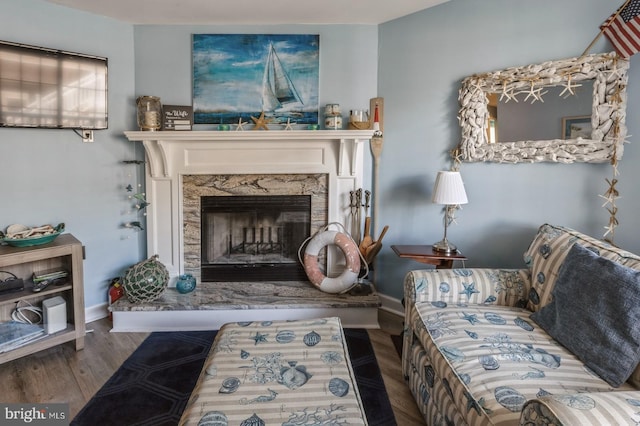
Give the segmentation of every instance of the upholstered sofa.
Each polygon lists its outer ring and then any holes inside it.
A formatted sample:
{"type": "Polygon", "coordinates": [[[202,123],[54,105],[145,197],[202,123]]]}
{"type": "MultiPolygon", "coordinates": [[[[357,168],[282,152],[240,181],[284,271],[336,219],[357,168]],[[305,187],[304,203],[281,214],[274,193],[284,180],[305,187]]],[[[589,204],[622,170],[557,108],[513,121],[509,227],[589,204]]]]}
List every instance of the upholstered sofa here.
{"type": "Polygon", "coordinates": [[[403,347],[403,373],[428,425],[637,425],[640,421],[640,370],[640,257],[568,228],[546,224],[541,226],[524,255],[524,269],[487,269],[477,268],[438,270],[429,269],[410,271],[405,278],[405,329],[403,347]]]}

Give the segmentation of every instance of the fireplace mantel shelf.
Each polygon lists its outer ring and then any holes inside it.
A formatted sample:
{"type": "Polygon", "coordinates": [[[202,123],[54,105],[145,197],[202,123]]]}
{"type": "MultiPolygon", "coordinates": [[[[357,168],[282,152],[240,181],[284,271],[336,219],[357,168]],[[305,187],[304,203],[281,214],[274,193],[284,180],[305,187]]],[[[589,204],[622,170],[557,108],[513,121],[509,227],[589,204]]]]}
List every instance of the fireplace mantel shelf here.
{"type": "Polygon", "coordinates": [[[365,141],[370,140],[373,135],[373,130],[316,130],[270,131],[250,131],[126,131],[125,134],[130,141],[157,141],[161,140],[172,141],[274,141],[329,140],[352,140],[365,141]]]}
{"type": "Polygon", "coordinates": [[[343,176],[352,176],[356,174],[358,152],[362,144],[367,142],[373,137],[373,130],[320,130],[316,131],[302,130],[293,131],[125,131],[125,135],[130,141],[143,143],[148,158],[150,176],[158,178],[170,176],[170,156],[167,151],[178,147],[175,145],[196,147],[205,146],[212,150],[227,150],[231,148],[230,144],[236,148],[243,149],[263,150],[275,147],[281,148],[289,146],[310,149],[312,143],[327,143],[338,146],[338,175],[343,176]]]}

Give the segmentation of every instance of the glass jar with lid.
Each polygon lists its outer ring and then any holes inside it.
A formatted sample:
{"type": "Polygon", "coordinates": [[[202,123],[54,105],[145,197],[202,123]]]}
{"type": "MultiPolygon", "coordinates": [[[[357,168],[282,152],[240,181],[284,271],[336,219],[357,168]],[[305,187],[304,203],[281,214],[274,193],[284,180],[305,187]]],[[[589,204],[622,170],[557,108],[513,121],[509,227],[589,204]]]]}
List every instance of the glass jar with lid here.
{"type": "Polygon", "coordinates": [[[137,122],[140,130],[147,131],[151,131],[160,130],[162,126],[162,106],[159,97],[153,96],[141,96],[136,99],[137,111],[137,122]]]}

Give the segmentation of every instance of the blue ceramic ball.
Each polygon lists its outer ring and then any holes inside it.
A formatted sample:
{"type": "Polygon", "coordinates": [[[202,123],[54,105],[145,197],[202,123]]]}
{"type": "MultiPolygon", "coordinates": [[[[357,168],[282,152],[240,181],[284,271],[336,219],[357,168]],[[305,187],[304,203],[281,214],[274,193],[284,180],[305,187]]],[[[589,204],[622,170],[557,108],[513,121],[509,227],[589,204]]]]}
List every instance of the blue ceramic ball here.
{"type": "Polygon", "coordinates": [[[176,288],[179,293],[184,294],[188,293],[192,291],[196,288],[196,279],[190,274],[183,274],[178,277],[176,284],[176,288]]]}

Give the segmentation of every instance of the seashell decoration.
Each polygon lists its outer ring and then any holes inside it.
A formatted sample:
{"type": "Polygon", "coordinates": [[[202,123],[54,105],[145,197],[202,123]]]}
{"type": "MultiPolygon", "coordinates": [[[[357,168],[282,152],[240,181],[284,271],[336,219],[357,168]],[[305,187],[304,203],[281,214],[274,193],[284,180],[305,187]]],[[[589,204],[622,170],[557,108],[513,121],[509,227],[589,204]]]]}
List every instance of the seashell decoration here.
{"type": "Polygon", "coordinates": [[[427,405],[430,399],[430,395],[424,384],[421,384],[419,389],[419,393],[422,401],[424,405],[427,405]]]}
{"type": "Polygon", "coordinates": [[[506,324],[507,321],[501,316],[495,313],[488,312],[484,314],[485,319],[492,324],[498,325],[502,325],[506,324]]]}
{"type": "Polygon", "coordinates": [[[321,340],[321,336],[317,333],[313,331],[304,336],[303,338],[303,342],[308,346],[314,346],[318,344],[321,340]]]}
{"type": "Polygon", "coordinates": [[[265,426],[265,423],[255,412],[252,416],[244,420],[240,423],[240,426],[265,426]]]}
{"type": "Polygon", "coordinates": [[[242,359],[247,359],[250,355],[250,353],[243,349],[242,349],[240,353],[241,360],[242,359]]]}
{"type": "Polygon", "coordinates": [[[436,375],[435,376],[435,371],[432,365],[428,365],[424,366],[425,378],[429,387],[431,388],[433,387],[435,383],[435,379],[436,375]]]}
{"type": "Polygon", "coordinates": [[[460,380],[466,385],[467,385],[471,382],[471,378],[469,374],[464,373],[459,375],[460,380]]]}
{"type": "Polygon", "coordinates": [[[338,352],[334,351],[327,351],[322,354],[321,353],[321,358],[324,363],[328,365],[335,365],[341,363],[343,359],[342,355],[338,352]]]}
{"type": "Polygon", "coordinates": [[[212,364],[206,368],[205,373],[205,374],[211,378],[215,378],[217,375],[217,366],[213,364],[212,364]]]}
{"type": "Polygon", "coordinates": [[[501,405],[507,409],[512,412],[520,412],[523,406],[526,401],[526,397],[519,392],[513,388],[506,386],[500,386],[495,389],[494,394],[495,398],[501,405]]]}
{"type": "Polygon", "coordinates": [[[534,305],[538,305],[540,302],[540,298],[538,292],[533,288],[531,288],[529,292],[529,299],[534,305]]]}
{"type": "Polygon", "coordinates": [[[497,370],[500,366],[500,365],[496,358],[491,355],[482,355],[478,357],[479,362],[485,370],[497,370]]]}
{"type": "Polygon", "coordinates": [[[454,347],[443,347],[442,346],[441,351],[446,358],[452,362],[460,362],[464,360],[464,353],[460,350],[454,347]]]}
{"type": "Polygon", "coordinates": [[[289,361],[289,367],[283,367],[280,371],[280,377],[277,382],[292,390],[297,389],[307,383],[312,376],[310,373],[308,373],[305,366],[297,365],[297,362],[293,361],[289,361]]]}
{"type": "Polygon", "coordinates": [[[222,385],[219,390],[219,394],[220,393],[226,394],[233,393],[238,389],[240,385],[240,381],[238,378],[234,377],[229,377],[223,381],[222,385]]]}
{"type": "Polygon", "coordinates": [[[514,320],[514,323],[523,329],[530,332],[534,330],[534,328],[529,322],[525,320],[520,317],[516,317],[514,320]]]}
{"type": "Polygon", "coordinates": [[[586,395],[576,394],[578,395],[556,395],[552,396],[553,399],[570,407],[575,409],[584,410],[590,410],[596,407],[596,402],[590,397],[586,395]]]}
{"type": "Polygon", "coordinates": [[[223,413],[219,411],[209,411],[204,414],[198,422],[197,426],[228,426],[228,421],[227,416],[223,413]]]}
{"type": "Polygon", "coordinates": [[[292,342],[295,338],[296,336],[294,331],[290,330],[282,330],[277,333],[275,338],[278,343],[280,343],[284,344],[292,342]]]}
{"type": "Polygon", "coordinates": [[[349,391],[349,383],[344,380],[335,376],[334,378],[330,379],[328,387],[332,394],[338,397],[343,397],[347,395],[349,391]]]}

